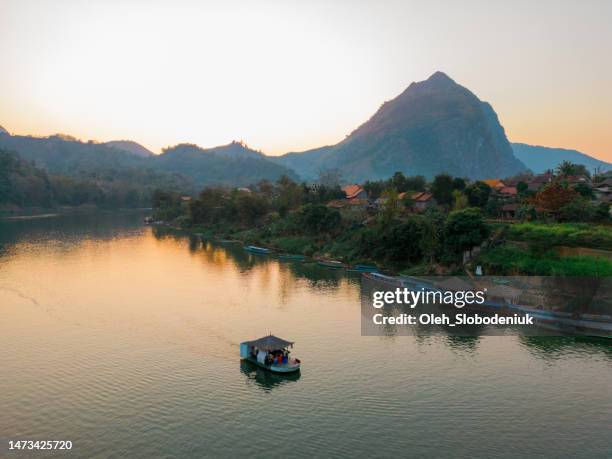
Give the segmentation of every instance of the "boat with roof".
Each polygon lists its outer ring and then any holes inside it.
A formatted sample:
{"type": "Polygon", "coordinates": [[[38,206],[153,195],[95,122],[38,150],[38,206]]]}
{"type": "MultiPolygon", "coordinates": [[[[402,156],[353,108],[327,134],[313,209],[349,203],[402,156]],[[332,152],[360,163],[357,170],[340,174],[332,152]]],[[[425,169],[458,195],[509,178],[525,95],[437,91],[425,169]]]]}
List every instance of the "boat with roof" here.
{"type": "Polygon", "coordinates": [[[294,342],[288,341],[270,334],[261,338],[249,341],[242,342],[240,345],[240,355],[241,359],[246,360],[252,363],[275,373],[292,373],[300,370],[301,362],[299,359],[291,357],[289,349],[293,347],[294,342]]]}

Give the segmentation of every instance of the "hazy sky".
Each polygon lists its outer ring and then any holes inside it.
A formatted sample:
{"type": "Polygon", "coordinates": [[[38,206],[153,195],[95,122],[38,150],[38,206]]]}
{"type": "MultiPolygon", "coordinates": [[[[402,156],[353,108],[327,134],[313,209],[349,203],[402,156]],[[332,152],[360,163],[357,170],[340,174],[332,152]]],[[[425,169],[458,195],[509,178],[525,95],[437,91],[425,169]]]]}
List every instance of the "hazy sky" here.
{"type": "Polygon", "coordinates": [[[515,1],[313,1],[154,1],[121,0],[55,1],[0,0],[0,124],[13,133],[41,135],[64,132],[86,140],[133,139],[156,151],[182,141],[212,146],[242,139],[251,146],[273,155],[335,143],[371,116],[384,101],[393,98],[411,82],[422,80],[439,69],[493,105],[511,141],[578,149],[603,159],[612,159],[612,1],[515,1]]]}

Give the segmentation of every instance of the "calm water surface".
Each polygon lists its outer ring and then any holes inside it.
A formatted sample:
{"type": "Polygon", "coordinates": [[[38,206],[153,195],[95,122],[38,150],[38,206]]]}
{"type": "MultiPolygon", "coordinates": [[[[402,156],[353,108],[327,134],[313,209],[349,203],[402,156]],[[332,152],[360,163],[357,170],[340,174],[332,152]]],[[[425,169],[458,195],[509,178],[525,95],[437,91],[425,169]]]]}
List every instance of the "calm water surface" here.
{"type": "Polygon", "coordinates": [[[275,457],[297,456],[368,457],[516,457],[521,455],[560,457],[611,457],[612,347],[606,343],[563,338],[485,337],[360,337],[360,279],[311,265],[280,263],[233,248],[141,226],[141,214],[125,214],[51,218],[22,221],[0,221],[0,456],[4,455],[9,439],[56,439],[73,441],[72,457],[188,457],[249,455],[275,457]],[[238,342],[271,333],[296,341],[295,354],[303,360],[302,374],[293,378],[279,378],[240,362],[238,342]]]}

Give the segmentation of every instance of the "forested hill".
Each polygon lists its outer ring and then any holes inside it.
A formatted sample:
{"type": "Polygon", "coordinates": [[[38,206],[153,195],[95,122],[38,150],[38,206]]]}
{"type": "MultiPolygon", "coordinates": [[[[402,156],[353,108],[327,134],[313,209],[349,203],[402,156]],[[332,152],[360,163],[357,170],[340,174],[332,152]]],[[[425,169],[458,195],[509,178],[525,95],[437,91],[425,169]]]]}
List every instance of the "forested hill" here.
{"type": "Polygon", "coordinates": [[[165,149],[162,154],[154,158],[153,162],[157,170],[176,172],[188,177],[198,185],[227,185],[244,186],[256,183],[264,179],[274,181],[284,175],[297,181],[298,177],[291,169],[273,162],[261,153],[253,150],[238,142],[233,142],[227,145],[208,149],[204,149],[192,144],[181,144],[165,149]]]}
{"type": "Polygon", "coordinates": [[[37,167],[31,162],[20,158],[17,154],[0,149],[0,210],[9,211],[32,207],[49,208],[60,206],[69,206],[76,207],[86,205],[102,208],[121,208],[147,207],[151,205],[151,197],[156,187],[163,183],[163,178],[154,172],[132,170],[126,172],[121,180],[105,180],[100,177],[77,178],[54,174],[37,167]]]}
{"type": "Polygon", "coordinates": [[[123,150],[92,142],[82,142],[69,136],[59,134],[47,137],[36,137],[0,134],[0,148],[17,153],[23,159],[34,162],[37,166],[51,173],[75,177],[103,177],[109,179],[120,178],[124,171],[131,168],[144,168],[146,160],[123,150]]]}
{"type": "Polygon", "coordinates": [[[67,135],[56,135],[48,137],[13,136],[6,133],[0,133],[0,148],[17,153],[23,159],[34,162],[36,166],[52,174],[65,176],[77,179],[92,179],[105,182],[118,182],[127,181],[130,185],[147,188],[154,187],[169,190],[195,192],[207,185],[246,186],[265,179],[276,180],[284,175],[297,180],[297,176],[291,169],[273,162],[261,153],[251,149],[239,142],[233,142],[227,145],[208,149],[203,149],[193,144],[182,144],[165,149],[161,155],[149,155],[136,142],[124,141],[105,143],[83,142],[67,135]]]}

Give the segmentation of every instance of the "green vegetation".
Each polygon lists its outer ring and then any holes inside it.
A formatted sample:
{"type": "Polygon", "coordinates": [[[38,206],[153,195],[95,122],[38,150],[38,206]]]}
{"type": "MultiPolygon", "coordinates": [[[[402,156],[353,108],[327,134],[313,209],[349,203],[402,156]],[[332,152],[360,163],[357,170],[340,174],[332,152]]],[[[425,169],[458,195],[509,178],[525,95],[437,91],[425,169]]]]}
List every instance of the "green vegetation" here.
{"type": "Polygon", "coordinates": [[[482,265],[486,272],[502,275],[538,275],[549,276],[553,275],[564,276],[612,276],[612,260],[592,257],[560,257],[552,250],[543,252],[526,250],[506,245],[485,251],[478,259],[478,263],[482,265]]]}
{"type": "Polygon", "coordinates": [[[274,183],[263,181],[247,190],[218,187],[204,189],[197,198],[186,204],[178,194],[157,192],[154,196],[155,217],[176,222],[197,232],[216,235],[274,248],[280,251],[324,258],[335,258],[350,262],[374,262],[398,271],[421,266],[424,272],[430,271],[440,264],[455,270],[464,251],[482,243],[487,237],[489,231],[480,209],[470,208],[453,211],[448,215],[434,208],[421,213],[416,213],[399,200],[397,190],[392,187],[393,180],[402,187],[419,185],[421,179],[407,180],[397,173],[387,184],[392,186],[384,192],[385,203],[379,210],[363,205],[340,210],[327,206],[328,202],[345,196],[338,186],[328,187],[322,185],[312,188],[283,177],[274,183]]]}
{"type": "Polygon", "coordinates": [[[520,224],[510,225],[507,230],[507,239],[526,242],[539,247],[563,246],[580,247],[584,247],[607,250],[612,250],[612,230],[609,226],[601,225],[593,225],[581,223],[558,223],[554,224],[532,223],[522,223],[520,224]]]}

